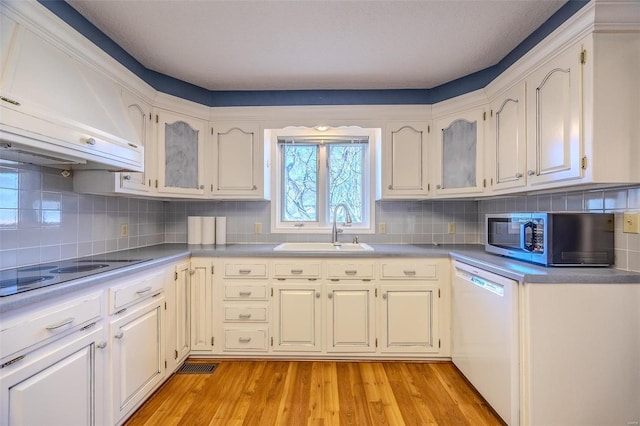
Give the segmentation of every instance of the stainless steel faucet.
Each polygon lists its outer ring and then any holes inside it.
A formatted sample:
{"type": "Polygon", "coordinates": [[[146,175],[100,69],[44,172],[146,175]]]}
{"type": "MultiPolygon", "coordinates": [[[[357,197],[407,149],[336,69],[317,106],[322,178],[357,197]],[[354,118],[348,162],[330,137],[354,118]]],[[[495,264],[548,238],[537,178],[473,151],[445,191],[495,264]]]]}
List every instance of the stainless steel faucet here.
{"type": "Polygon", "coordinates": [[[352,219],[348,208],[346,204],[340,203],[334,208],[333,215],[332,238],[331,242],[335,245],[339,245],[338,237],[338,233],[344,231],[341,229],[339,230],[336,225],[337,213],[338,208],[342,207],[344,209],[346,217],[345,219],[345,223],[350,224],[352,223],[352,219]]]}

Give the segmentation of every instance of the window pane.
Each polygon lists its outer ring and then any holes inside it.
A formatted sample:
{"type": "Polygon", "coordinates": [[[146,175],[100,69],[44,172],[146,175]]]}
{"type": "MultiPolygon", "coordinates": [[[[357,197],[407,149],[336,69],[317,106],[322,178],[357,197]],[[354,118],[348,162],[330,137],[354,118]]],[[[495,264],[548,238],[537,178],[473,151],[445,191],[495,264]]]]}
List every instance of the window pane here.
{"type": "MultiPolygon", "coordinates": [[[[347,205],[351,214],[353,223],[361,223],[363,219],[363,209],[364,203],[363,191],[364,177],[363,173],[364,167],[364,156],[366,145],[362,144],[357,144],[335,145],[329,145],[329,163],[330,171],[329,194],[329,203],[330,215],[329,220],[333,222],[333,213],[335,208],[338,204],[343,203],[347,205]]],[[[346,216],[342,208],[337,211],[337,220],[341,222],[345,222],[346,216]]]]}
{"type": "Polygon", "coordinates": [[[282,221],[313,222],[318,220],[317,215],[317,182],[318,172],[317,167],[318,145],[306,145],[293,144],[289,145],[282,145],[283,165],[282,176],[283,188],[282,221]]]}

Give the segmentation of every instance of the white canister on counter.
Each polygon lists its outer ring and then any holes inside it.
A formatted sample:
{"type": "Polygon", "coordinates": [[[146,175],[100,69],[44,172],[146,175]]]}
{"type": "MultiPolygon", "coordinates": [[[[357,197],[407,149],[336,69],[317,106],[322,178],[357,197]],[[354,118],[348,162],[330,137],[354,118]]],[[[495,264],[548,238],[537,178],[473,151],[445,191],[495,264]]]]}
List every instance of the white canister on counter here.
{"type": "Polygon", "coordinates": [[[215,243],[216,231],[215,221],[215,217],[211,216],[202,217],[202,233],[201,244],[206,245],[212,245],[215,243]]]}
{"type": "Polygon", "coordinates": [[[198,216],[188,216],[188,236],[187,241],[189,245],[202,244],[202,217],[198,216]]]}
{"type": "Polygon", "coordinates": [[[216,245],[222,245],[226,244],[226,217],[215,217],[215,226],[216,230],[215,241],[216,245]]]}

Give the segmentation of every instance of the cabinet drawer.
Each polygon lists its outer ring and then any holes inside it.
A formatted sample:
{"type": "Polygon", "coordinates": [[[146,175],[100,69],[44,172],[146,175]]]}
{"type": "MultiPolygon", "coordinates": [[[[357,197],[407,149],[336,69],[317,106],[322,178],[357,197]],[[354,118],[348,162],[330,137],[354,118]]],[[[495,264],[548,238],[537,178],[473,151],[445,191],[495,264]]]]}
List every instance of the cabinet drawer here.
{"type": "Polygon", "coordinates": [[[294,277],[312,278],[320,276],[320,263],[276,263],[274,266],[274,273],[275,277],[279,277],[296,278],[294,277]]]}
{"type": "Polygon", "coordinates": [[[101,294],[97,293],[80,299],[56,305],[50,308],[17,318],[13,325],[4,325],[0,333],[0,359],[29,347],[63,335],[75,328],[92,320],[97,320],[101,315],[101,294]]]}
{"type": "Polygon", "coordinates": [[[267,306],[257,306],[225,305],[224,310],[224,320],[227,322],[266,322],[267,318],[267,306]]]}
{"type": "Polygon", "coordinates": [[[384,263],[381,264],[381,278],[406,279],[438,279],[438,265],[434,263],[430,263],[422,261],[406,261],[408,262],[398,261],[400,262],[384,263]]]}
{"type": "Polygon", "coordinates": [[[154,274],[127,283],[120,286],[110,288],[110,313],[115,312],[124,307],[145,299],[163,290],[164,286],[163,274],[154,274]]]}
{"type": "Polygon", "coordinates": [[[263,263],[257,263],[255,264],[226,264],[224,273],[226,277],[235,278],[258,277],[267,277],[267,265],[263,263]]]}
{"type": "Polygon", "coordinates": [[[267,329],[225,329],[224,336],[225,334],[225,339],[224,350],[240,350],[263,351],[267,351],[267,329]]]}
{"type": "Polygon", "coordinates": [[[331,262],[328,267],[328,277],[336,279],[372,279],[374,275],[374,263],[335,263],[331,262]]]}
{"type": "Polygon", "coordinates": [[[225,300],[267,300],[267,284],[257,285],[241,285],[225,284],[225,300]]]}

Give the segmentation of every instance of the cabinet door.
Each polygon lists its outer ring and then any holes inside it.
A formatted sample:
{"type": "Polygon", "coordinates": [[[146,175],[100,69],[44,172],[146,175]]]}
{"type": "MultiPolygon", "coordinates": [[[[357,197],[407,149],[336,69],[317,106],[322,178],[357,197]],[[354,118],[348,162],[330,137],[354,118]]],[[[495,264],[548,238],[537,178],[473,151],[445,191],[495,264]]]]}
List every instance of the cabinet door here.
{"type": "Polygon", "coordinates": [[[370,284],[328,284],[327,289],[327,323],[328,337],[327,352],[375,352],[375,286],[370,284]]]}
{"type": "Polygon", "coordinates": [[[382,198],[406,198],[423,197],[429,194],[428,173],[428,127],[427,123],[421,122],[404,123],[398,122],[386,123],[385,139],[383,140],[382,157],[382,198]]]}
{"type": "Polygon", "coordinates": [[[132,311],[123,313],[122,317],[112,320],[110,327],[112,351],[113,396],[112,404],[114,420],[116,423],[135,408],[145,399],[164,378],[164,296],[158,296],[132,311]]]}
{"type": "Polygon", "coordinates": [[[274,286],[274,305],[273,310],[274,314],[273,351],[305,352],[321,350],[321,289],[320,285],[302,283],[298,284],[283,284],[274,286]]]}
{"type": "Polygon", "coordinates": [[[491,105],[492,114],[491,121],[491,147],[494,154],[492,165],[494,172],[491,178],[492,190],[498,190],[521,187],[526,185],[526,127],[525,104],[525,83],[513,87],[498,97],[491,105]]]}
{"type": "Polygon", "coordinates": [[[166,271],[172,275],[167,281],[166,297],[168,308],[166,313],[167,329],[167,346],[168,370],[172,371],[179,366],[189,353],[191,342],[190,331],[191,327],[190,314],[190,294],[191,290],[190,283],[190,261],[185,261],[175,267],[175,271],[166,271]]]}
{"type": "Polygon", "coordinates": [[[32,353],[27,354],[23,360],[3,368],[0,377],[0,425],[92,425],[109,423],[104,417],[105,390],[104,375],[106,356],[104,352],[103,329],[100,325],[98,328],[90,328],[91,332],[80,331],[32,353]]]}
{"type": "Polygon", "coordinates": [[[580,45],[567,50],[540,68],[527,79],[528,149],[527,160],[528,168],[527,172],[529,185],[535,185],[556,181],[581,177],[581,131],[582,73],[580,57],[580,45]]]}
{"type": "Polygon", "coordinates": [[[211,352],[213,348],[213,274],[212,276],[213,268],[212,261],[205,259],[192,259],[189,272],[190,280],[191,327],[190,331],[191,337],[191,349],[195,351],[200,351],[211,352]]]}
{"type": "Polygon", "coordinates": [[[156,185],[158,192],[190,196],[203,196],[205,192],[204,154],[206,125],[204,121],[191,117],[159,109],[156,114],[157,120],[157,169],[158,178],[156,185]]]}
{"type": "Polygon", "coordinates": [[[234,198],[264,198],[263,177],[264,171],[263,159],[264,155],[259,132],[259,125],[255,123],[215,123],[213,127],[213,141],[212,146],[213,152],[214,176],[211,191],[214,196],[234,198]]]}
{"type": "Polygon", "coordinates": [[[128,191],[147,193],[151,186],[151,176],[153,176],[154,162],[152,144],[147,144],[151,128],[151,107],[126,90],[123,90],[122,97],[124,102],[127,107],[132,124],[137,135],[144,148],[144,172],[125,172],[119,173],[120,183],[120,188],[128,192],[128,191]]]}
{"type": "Polygon", "coordinates": [[[438,289],[436,285],[408,285],[399,283],[383,285],[380,288],[382,296],[381,303],[381,325],[382,337],[381,352],[434,353],[439,352],[439,340],[437,335],[438,325],[438,289]]]}
{"type": "Polygon", "coordinates": [[[438,132],[438,142],[436,146],[437,156],[437,163],[436,194],[441,195],[453,195],[483,192],[483,140],[484,112],[481,108],[469,111],[440,119],[436,121],[436,128],[438,132]]]}

